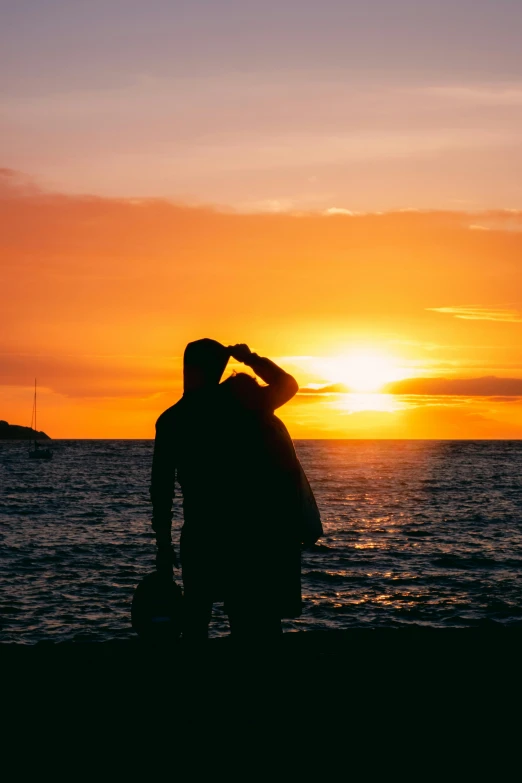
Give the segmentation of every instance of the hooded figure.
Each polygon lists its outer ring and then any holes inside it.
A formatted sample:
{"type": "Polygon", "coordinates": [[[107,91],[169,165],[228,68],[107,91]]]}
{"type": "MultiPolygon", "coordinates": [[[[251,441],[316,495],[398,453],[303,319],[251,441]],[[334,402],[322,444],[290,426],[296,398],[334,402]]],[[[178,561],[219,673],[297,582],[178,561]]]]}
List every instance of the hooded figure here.
{"type": "Polygon", "coordinates": [[[180,548],[184,590],[185,620],[184,637],[206,639],[213,601],[224,601],[233,635],[238,635],[248,627],[262,633],[280,632],[280,617],[298,616],[301,610],[300,575],[300,545],[296,488],[296,458],[290,438],[274,439],[270,432],[285,426],[273,415],[275,409],[293,397],[298,388],[294,379],[271,361],[251,352],[245,344],[227,348],[214,340],[204,339],[189,343],[184,353],[184,393],[181,399],[159,417],[157,423],[150,492],[153,506],[153,525],[158,546],[157,566],[159,570],[171,568],[175,559],[171,546],[171,514],[175,479],[182,490],[184,523],[181,534],[180,548]],[[268,384],[261,387],[253,377],[240,373],[219,384],[230,355],[249,366],[268,384]]]}
{"type": "Polygon", "coordinates": [[[223,418],[220,406],[219,383],[231,353],[224,346],[215,340],[206,338],[189,343],[186,347],[183,360],[184,376],[184,390],[182,398],[162,414],[157,421],[150,491],[153,510],[152,525],[158,545],[158,567],[172,565],[172,556],[167,556],[171,543],[172,500],[174,496],[174,485],[176,478],[182,489],[185,524],[204,518],[208,511],[211,487],[215,482],[215,472],[218,447],[219,425],[223,418]]]}
{"type": "Polygon", "coordinates": [[[209,389],[218,385],[228,362],[230,355],[229,349],[218,342],[207,337],[187,344],[184,354],[184,393],[205,389],[209,389]]]}

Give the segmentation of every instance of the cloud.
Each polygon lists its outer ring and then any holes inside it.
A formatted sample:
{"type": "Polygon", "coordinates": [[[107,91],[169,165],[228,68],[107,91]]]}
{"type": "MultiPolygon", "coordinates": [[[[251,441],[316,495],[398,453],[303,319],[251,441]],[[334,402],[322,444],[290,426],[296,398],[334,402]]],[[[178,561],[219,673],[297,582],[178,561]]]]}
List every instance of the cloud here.
{"type": "MultiPolygon", "coordinates": [[[[450,404],[457,404],[460,397],[486,397],[500,401],[514,401],[522,397],[522,378],[515,378],[491,376],[474,378],[433,378],[413,377],[389,383],[383,386],[379,393],[406,396],[412,396],[411,403],[418,404],[414,398],[422,395],[424,404],[446,405],[446,401],[442,401],[439,397],[454,398],[450,404]]],[[[298,395],[308,398],[324,398],[330,395],[348,394],[352,393],[350,388],[343,383],[325,385],[310,385],[300,388],[298,395]]]]}
{"type": "Polygon", "coordinates": [[[0,351],[0,387],[31,387],[35,376],[47,390],[69,398],[146,398],[182,389],[181,357],[157,357],[133,355],[86,355],[18,354],[0,351]]]}
{"type": "Polygon", "coordinates": [[[264,199],[266,200],[252,201],[253,202],[248,201],[237,205],[237,212],[254,213],[273,213],[275,214],[289,212],[294,205],[294,201],[290,199],[264,199]]]}
{"type": "Polygon", "coordinates": [[[23,197],[41,195],[42,191],[29,176],[17,170],[5,167],[0,167],[0,199],[6,197],[13,199],[23,197]]]}
{"type": "Polygon", "coordinates": [[[323,215],[340,215],[353,216],[359,213],[343,208],[331,207],[323,211],[323,215]]]}
{"type": "Polygon", "coordinates": [[[299,395],[309,395],[318,396],[332,394],[349,393],[350,389],[344,384],[339,383],[335,384],[320,386],[311,386],[301,387],[299,391],[299,395]]]}
{"type": "Polygon", "coordinates": [[[426,310],[450,315],[463,320],[471,320],[490,321],[510,323],[522,323],[522,312],[514,309],[506,308],[491,308],[479,306],[454,306],[450,307],[425,308],[426,310]]]}
{"type": "Polygon", "coordinates": [[[487,399],[491,402],[498,402],[503,404],[508,403],[521,403],[521,396],[515,396],[511,397],[507,396],[494,396],[487,399]]]}
{"type": "Polygon", "coordinates": [[[469,230],[480,231],[490,231],[514,233],[518,233],[522,232],[522,210],[512,209],[506,209],[495,213],[482,215],[482,219],[480,223],[473,223],[468,226],[469,230]]]}
{"type": "Polygon", "coordinates": [[[516,396],[522,396],[522,378],[505,378],[493,376],[465,379],[453,378],[410,378],[388,384],[384,387],[383,392],[400,395],[418,395],[483,396],[491,397],[516,396]]]}

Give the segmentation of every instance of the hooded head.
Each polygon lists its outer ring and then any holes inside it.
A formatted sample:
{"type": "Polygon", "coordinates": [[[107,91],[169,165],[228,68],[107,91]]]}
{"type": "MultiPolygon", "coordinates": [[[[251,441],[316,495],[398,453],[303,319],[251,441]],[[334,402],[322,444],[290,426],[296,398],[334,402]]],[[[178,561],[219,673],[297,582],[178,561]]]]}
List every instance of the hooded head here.
{"type": "Polygon", "coordinates": [[[206,338],[188,343],[184,353],[184,391],[190,391],[218,385],[230,357],[229,350],[217,341],[206,338]]]}

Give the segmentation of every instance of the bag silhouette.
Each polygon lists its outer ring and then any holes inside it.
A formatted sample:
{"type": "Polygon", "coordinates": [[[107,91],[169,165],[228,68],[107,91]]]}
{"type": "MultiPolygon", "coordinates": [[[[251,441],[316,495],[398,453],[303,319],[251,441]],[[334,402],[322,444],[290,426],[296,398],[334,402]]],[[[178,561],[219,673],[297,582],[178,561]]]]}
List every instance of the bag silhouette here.
{"type": "Polygon", "coordinates": [[[134,593],[131,609],[131,615],[132,627],[139,637],[147,641],[172,641],[177,639],[181,636],[183,621],[183,596],[181,588],[174,580],[156,572],[153,572],[145,576],[138,585],[134,593]]]}
{"type": "Polygon", "coordinates": [[[280,465],[282,471],[290,477],[295,489],[296,509],[299,528],[300,542],[304,548],[313,546],[324,533],[319,509],[314,494],[304,470],[297,456],[292,439],[284,423],[277,416],[273,415],[265,421],[265,436],[268,447],[273,456],[273,462],[280,465]]]}
{"type": "Polygon", "coordinates": [[[300,525],[301,543],[304,548],[312,546],[316,543],[318,539],[324,535],[320,513],[311,487],[299,460],[297,460],[298,464],[300,504],[300,525]]]}

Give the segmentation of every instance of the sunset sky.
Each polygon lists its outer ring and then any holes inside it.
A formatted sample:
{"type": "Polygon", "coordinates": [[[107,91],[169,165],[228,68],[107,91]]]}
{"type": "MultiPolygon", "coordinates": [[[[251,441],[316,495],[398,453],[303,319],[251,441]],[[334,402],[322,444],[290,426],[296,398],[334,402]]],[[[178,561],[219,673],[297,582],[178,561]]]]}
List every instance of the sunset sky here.
{"type": "Polygon", "coordinates": [[[395,1],[217,0],[20,0],[0,6],[0,420],[29,425],[35,375],[39,386],[39,426],[54,437],[150,438],[156,417],[181,394],[181,357],[187,341],[208,335],[227,344],[243,341],[295,374],[302,390],[280,413],[294,437],[419,438],[522,438],[522,9],[520,0],[395,1]]]}

